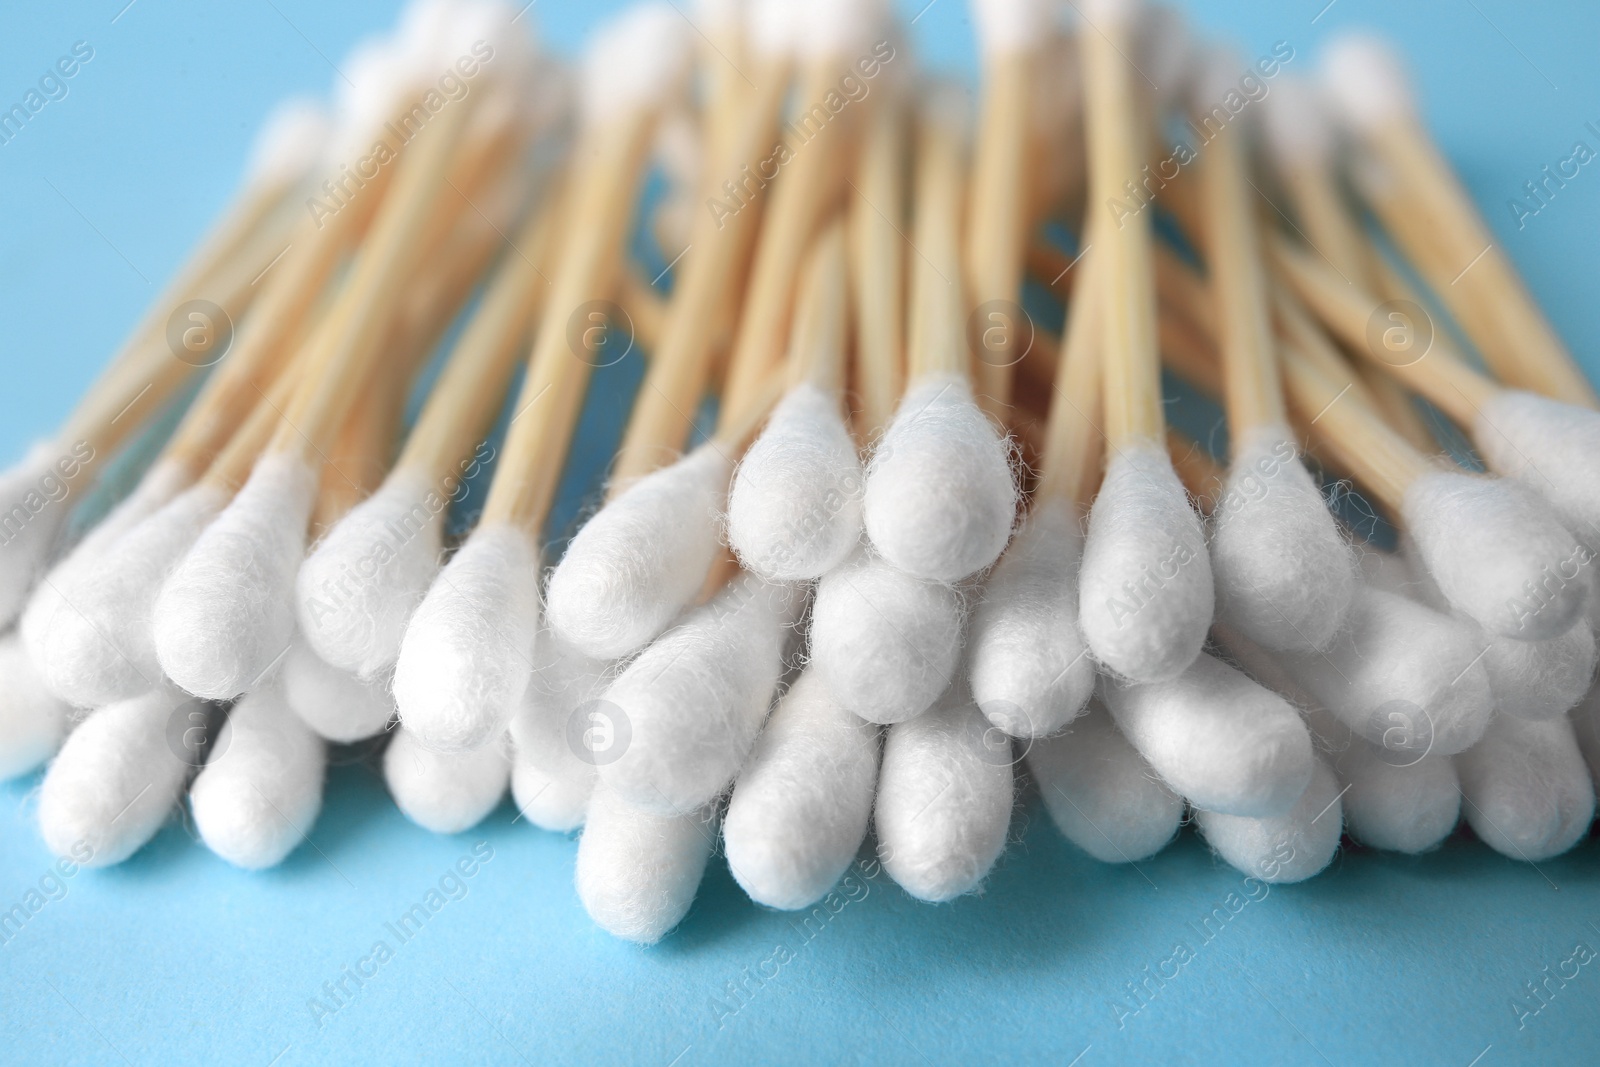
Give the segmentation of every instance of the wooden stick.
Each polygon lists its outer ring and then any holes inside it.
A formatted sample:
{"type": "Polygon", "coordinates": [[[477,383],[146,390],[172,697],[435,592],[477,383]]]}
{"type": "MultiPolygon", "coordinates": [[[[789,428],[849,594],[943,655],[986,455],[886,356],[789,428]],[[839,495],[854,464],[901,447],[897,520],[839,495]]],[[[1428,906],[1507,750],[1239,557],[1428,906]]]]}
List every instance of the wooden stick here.
{"type": "Polygon", "coordinates": [[[586,131],[573,159],[580,161],[572,178],[571,197],[553,286],[528,359],[528,369],[481,519],[483,523],[507,522],[517,524],[536,536],[554,496],[592,368],[591,361],[569,347],[570,319],[587,303],[611,295],[623,239],[655,122],[654,109],[637,109],[586,131]]]}
{"type": "Polygon", "coordinates": [[[339,298],[340,307],[328,319],[332,329],[318,338],[320,346],[268,450],[296,455],[307,458],[330,447],[350,407],[378,365],[379,344],[400,288],[416,267],[434,208],[444,191],[451,157],[473,113],[471,96],[436,115],[409,146],[400,161],[391,187],[339,298]]]}
{"type": "MultiPolygon", "coordinates": [[[[735,410],[744,410],[768,370],[781,362],[800,264],[820,220],[828,214],[844,188],[844,164],[854,117],[848,108],[830,120],[808,140],[789,139],[790,160],[777,175],[766,210],[724,388],[724,404],[735,410]]],[[[800,136],[812,109],[819,107],[830,92],[834,92],[841,64],[834,59],[809,63],[801,78],[801,114],[785,130],[800,136]]]]}
{"type": "Polygon", "coordinates": [[[1213,138],[1199,163],[1204,225],[1203,237],[1211,289],[1218,313],[1218,346],[1222,356],[1225,404],[1230,431],[1237,438],[1260,427],[1287,424],[1287,414],[1268,306],[1247,157],[1237,125],[1229,125],[1213,138]]]}
{"type": "Polygon", "coordinates": [[[1105,257],[1090,250],[1077,269],[1086,271],[1069,308],[1068,323],[1061,345],[1056,386],[1052,394],[1037,495],[1070,500],[1085,509],[1093,499],[1103,461],[1103,433],[1100,427],[1103,388],[1101,358],[1106,312],[1104,295],[1106,282],[1105,257]]]}
{"type": "MultiPolygon", "coordinates": [[[[986,57],[983,72],[982,100],[973,155],[967,207],[964,275],[974,308],[995,300],[1017,305],[1021,295],[1021,280],[1030,193],[1027,171],[1029,108],[1032,86],[1033,54],[1028,51],[1014,51],[998,57],[986,57]]],[[[1010,361],[979,359],[975,365],[974,384],[980,406],[998,417],[1010,406],[1013,371],[1010,361]]]]}
{"type": "Polygon", "coordinates": [[[838,397],[843,391],[849,310],[844,225],[841,215],[827,225],[817,237],[802,271],[787,359],[789,386],[807,382],[838,397]]]}
{"type": "Polygon", "coordinates": [[[1367,142],[1387,170],[1383,180],[1358,168],[1355,174],[1367,200],[1459,322],[1501,381],[1565,401],[1600,409],[1600,398],[1538,307],[1442,154],[1415,116],[1401,115],[1367,131],[1367,142]]]}
{"type": "Polygon", "coordinates": [[[1167,447],[1175,470],[1190,496],[1202,513],[1209,514],[1220,496],[1219,489],[1225,484],[1226,472],[1198,443],[1169,428],[1167,432],[1167,447]]]}
{"type": "Polygon", "coordinates": [[[850,272],[854,294],[855,332],[855,385],[862,404],[862,439],[871,439],[888,426],[903,389],[905,350],[904,339],[906,243],[901,229],[905,224],[905,100],[889,87],[871,110],[848,201],[850,272]]]}
{"type": "Polygon", "coordinates": [[[1111,446],[1164,440],[1164,420],[1160,385],[1149,209],[1119,219],[1110,204],[1121,195],[1123,182],[1139,173],[1146,139],[1127,58],[1134,50],[1132,21],[1126,16],[1101,19],[1097,31],[1078,34],[1084,62],[1090,171],[1090,220],[1099,212],[1105,212],[1106,298],[1104,389],[1105,426],[1111,446]]]}
{"type": "Polygon", "coordinates": [[[913,246],[918,253],[912,267],[908,338],[908,377],[913,381],[931,375],[956,375],[970,381],[972,363],[965,328],[965,301],[962,297],[961,247],[960,238],[967,145],[959,109],[936,95],[949,89],[941,88],[919,116],[913,202],[914,222],[913,246]]]}
{"type": "Polygon", "coordinates": [[[396,467],[419,472],[431,485],[455,471],[456,465],[486,432],[503,404],[504,391],[516,367],[519,344],[550,290],[544,271],[553,269],[552,252],[560,232],[562,190],[547,190],[543,203],[530,212],[500,264],[474,316],[458,339],[405,445],[396,467]]]}
{"type": "MultiPolygon", "coordinates": [[[[1433,402],[1457,423],[1471,428],[1477,410],[1500,390],[1495,383],[1468,366],[1441,332],[1435,329],[1430,350],[1420,358],[1389,362],[1372,350],[1367,333],[1374,312],[1384,301],[1344,284],[1321,263],[1285,241],[1274,242],[1273,255],[1285,277],[1321,320],[1352,351],[1433,402]]],[[[1389,279],[1394,287],[1404,286],[1397,275],[1389,279]]]]}

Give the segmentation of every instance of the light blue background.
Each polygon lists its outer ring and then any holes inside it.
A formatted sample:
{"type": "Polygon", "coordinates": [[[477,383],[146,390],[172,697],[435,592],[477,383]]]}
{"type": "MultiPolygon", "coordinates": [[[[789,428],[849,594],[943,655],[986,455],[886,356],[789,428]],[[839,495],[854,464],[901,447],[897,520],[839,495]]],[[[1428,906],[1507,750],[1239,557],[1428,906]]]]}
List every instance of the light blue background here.
{"type": "MultiPolygon", "coordinates": [[[[17,1063],[624,1062],[647,1064],[854,1062],[1242,1063],[1594,1063],[1600,1053],[1600,963],[1590,963],[1519,1031],[1510,999],[1584,943],[1600,946],[1600,850],[1591,838],[1569,856],[1536,868],[1506,861],[1464,834],[1420,860],[1351,850],[1318,879],[1249,904],[1207,944],[1198,924],[1243,880],[1190,835],[1139,869],[1099,866],[1061,841],[1032,796],[1023,798],[1010,848],[981,895],[938,908],[914,903],[880,875],[824,926],[751,906],[716,859],[687,922],[667,943],[649,950],[615,942],[589,924],[571,889],[574,841],[515,824],[509,803],[473,833],[440,839],[411,826],[393,808],[371,763],[348,751],[329,778],[327,808],[312,841],[272,873],[242,874],[212,856],[175,822],[133,860],[110,872],[81,872],[0,953],[0,1060],[17,1063]],[[365,954],[393,921],[481,841],[494,858],[340,1010],[317,1026],[306,1002],[365,954]],[[1112,1000],[1183,940],[1196,958],[1120,1029],[1112,1000]],[[782,946],[795,956],[728,1018],[711,1003],[782,946]]],[[[8,5],[0,20],[0,102],[11,103],[77,39],[92,43],[96,57],[0,156],[0,458],[54,425],[233,189],[252,131],[277,98],[329,87],[331,66],[361,34],[392,23],[394,4],[385,2],[98,0],[92,3],[8,5]]],[[[1396,36],[1412,57],[1431,125],[1550,316],[1593,375],[1600,328],[1593,278],[1600,263],[1600,175],[1587,168],[1519,233],[1504,203],[1600,120],[1600,13],[1592,5],[1473,0],[1251,2],[1195,4],[1195,20],[1254,54],[1287,39],[1303,68],[1328,30],[1360,23],[1396,36]]],[[[32,822],[38,777],[0,788],[0,911],[19,901],[50,865],[32,822]]],[[[934,0],[914,28],[928,63],[971,68],[970,32],[961,0],[934,0]]],[[[570,53],[613,3],[541,0],[529,10],[553,45],[570,53]]]]}

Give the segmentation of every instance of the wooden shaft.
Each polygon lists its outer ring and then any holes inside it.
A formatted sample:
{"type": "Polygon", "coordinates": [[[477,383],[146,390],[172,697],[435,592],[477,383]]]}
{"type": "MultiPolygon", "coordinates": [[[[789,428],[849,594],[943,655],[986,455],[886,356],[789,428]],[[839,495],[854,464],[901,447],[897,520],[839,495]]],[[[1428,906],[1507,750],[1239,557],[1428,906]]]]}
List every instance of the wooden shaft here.
{"type": "Polygon", "coordinates": [[[730,410],[743,410],[769,369],[781,362],[801,260],[820,220],[826,216],[842,191],[848,130],[840,128],[851,123],[854,117],[847,108],[813,133],[816,107],[829,114],[822,102],[835,88],[839,70],[838,61],[827,60],[810,63],[801,78],[800,114],[782,131],[790,157],[777,176],[765,215],[724,389],[724,406],[730,410]]]}
{"type": "Polygon", "coordinates": [[[1199,163],[1205,228],[1203,236],[1211,288],[1218,314],[1218,342],[1222,358],[1225,404],[1230,431],[1239,436],[1264,426],[1285,424],[1287,415],[1273,337],[1247,157],[1238,126],[1228,126],[1212,140],[1199,163]]]}
{"type": "Polygon", "coordinates": [[[1352,371],[1343,381],[1329,377],[1293,343],[1282,346],[1285,381],[1294,404],[1319,442],[1391,511],[1400,512],[1407,488],[1418,478],[1436,468],[1428,460],[1378,417],[1373,408],[1349,397],[1357,381],[1352,371]]]}
{"type": "Polygon", "coordinates": [[[962,296],[960,235],[966,148],[964,132],[952,115],[924,112],[919,122],[915,173],[913,247],[918,251],[912,265],[908,337],[908,374],[912,381],[930,375],[957,375],[970,380],[971,361],[965,329],[966,303],[962,296]]]}
{"type": "Polygon", "coordinates": [[[652,109],[640,109],[588,130],[578,148],[558,265],[528,360],[528,369],[485,506],[482,522],[511,522],[536,535],[546,516],[557,486],[592,368],[592,353],[569,339],[574,330],[584,336],[584,306],[612,294],[624,236],[656,117],[652,109]]]}
{"type": "Polygon", "coordinates": [[[898,92],[886,90],[871,110],[848,202],[850,273],[854,292],[855,350],[855,384],[863,410],[863,439],[869,439],[888,426],[904,386],[904,336],[906,243],[901,232],[905,225],[906,173],[905,103],[898,92]]]}
{"type": "Polygon", "coordinates": [[[299,386],[301,377],[310,365],[313,350],[308,345],[300,347],[288,366],[270,385],[257,390],[257,402],[235,433],[219,451],[201,478],[205,483],[235,491],[243,483],[282,421],[283,415],[299,386]]]}
{"type": "MultiPolygon", "coordinates": [[[[971,302],[975,308],[993,300],[1019,304],[1030,192],[1027,172],[1029,104],[1032,88],[1033,56],[1022,51],[989,58],[984,67],[982,103],[973,155],[968,198],[964,273],[971,302]]],[[[1013,366],[1006,360],[979,360],[975,365],[974,382],[979,404],[992,414],[1000,415],[1010,404],[1013,366]]]]}
{"type": "MultiPolygon", "coordinates": [[[[1354,352],[1443,409],[1453,420],[1470,428],[1477,410],[1499,390],[1493,382],[1468,366],[1454,351],[1448,340],[1435,328],[1430,350],[1418,359],[1384,360],[1374,351],[1368,334],[1373,316],[1383,302],[1372,295],[1345,285],[1319,261],[1283,240],[1274,243],[1274,257],[1286,279],[1319,319],[1354,352]]],[[[1390,281],[1400,284],[1397,276],[1390,281]]]]}
{"type": "Polygon", "coordinates": [[[843,218],[836,218],[817,237],[802,271],[788,353],[788,385],[808,383],[837,396],[843,391],[849,310],[843,218]]]}
{"type": "Polygon", "coordinates": [[[1105,427],[1112,447],[1134,442],[1160,442],[1165,434],[1160,385],[1151,240],[1151,211],[1147,208],[1129,215],[1122,206],[1123,183],[1139,175],[1146,138],[1127,56],[1134,53],[1134,30],[1127,18],[1104,18],[1094,32],[1079,33],[1084,65],[1090,174],[1090,220],[1100,214],[1105,222],[1106,301],[1104,383],[1105,427]]]}
{"type": "Polygon", "coordinates": [[[634,340],[645,352],[653,352],[659,348],[664,336],[669,303],[650,283],[643,278],[634,266],[625,263],[618,272],[616,300],[631,323],[634,340]]]}
{"type": "Polygon", "coordinates": [[[722,182],[738,177],[745,167],[758,167],[771,151],[783,98],[789,83],[786,64],[777,64],[763,73],[757,97],[746,104],[722,154],[712,164],[706,180],[707,210],[696,214],[689,245],[667,311],[664,332],[639,391],[618,453],[608,491],[612,495],[679,454],[687,441],[711,371],[717,333],[729,292],[738,290],[738,276],[748,262],[766,203],[759,196],[729,216],[713,211],[708,203],[725,199],[722,182]]]}
{"type": "Polygon", "coordinates": [[[1196,442],[1169,428],[1167,432],[1168,452],[1179,479],[1202,513],[1209,515],[1220,495],[1218,491],[1226,479],[1226,471],[1196,442]]]}
{"type": "Polygon", "coordinates": [[[1397,181],[1389,190],[1367,182],[1373,206],[1482,353],[1497,376],[1506,383],[1568,402],[1600,409],[1600,396],[1572,359],[1449,166],[1418,121],[1404,117],[1372,131],[1370,143],[1397,181]]]}
{"type": "Polygon", "coordinates": [[[1103,459],[1103,433],[1100,427],[1103,386],[1101,382],[1105,311],[1104,290],[1106,275],[1104,258],[1091,250],[1077,268],[1086,271],[1069,306],[1068,324],[1062,339],[1056,385],[1052,393],[1037,494],[1069,500],[1085,508],[1091,502],[1103,459]]]}
{"type": "Polygon", "coordinates": [[[327,319],[332,328],[318,339],[322,342],[269,449],[306,457],[329,448],[350,407],[379,364],[380,346],[398,291],[415,270],[434,210],[444,193],[451,158],[473,113],[470,97],[436,115],[403,152],[391,186],[339,297],[340,307],[327,319]]]}
{"type": "Polygon", "coordinates": [[[504,401],[504,391],[516,367],[521,341],[551,286],[543,273],[551,267],[551,252],[560,221],[558,207],[562,200],[559,190],[549,190],[542,203],[529,212],[510,249],[506,251],[481,302],[456,343],[404,447],[396,467],[420,472],[431,484],[449,474],[487,430],[504,401]]]}

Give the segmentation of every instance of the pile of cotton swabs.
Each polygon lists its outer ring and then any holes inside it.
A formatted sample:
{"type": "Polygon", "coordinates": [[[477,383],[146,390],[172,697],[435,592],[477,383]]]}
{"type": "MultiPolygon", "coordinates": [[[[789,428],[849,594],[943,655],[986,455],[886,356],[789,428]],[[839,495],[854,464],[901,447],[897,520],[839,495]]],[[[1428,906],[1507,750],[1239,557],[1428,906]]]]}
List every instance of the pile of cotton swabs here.
{"type": "Polygon", "coordinates": [[[350,54],[333,107],[295,102],[269,121],[237,200],[61,428],[0,478],[0,775],[43,772],[37,819],[50,850],[103,866],[138,851],[182,803],[209,849],[245,869],[276,865],[314,830],[331,745],[367,741],[402,812],[433,832],[463,831],[512,796],[534,827],[580,834],[576,889],[594,920],[618,936],[652,942],[683,918],[714,850],[756,902],[809,908],[837,883],[872,829],[883,868],[915,898],[942,902],[977,889],[1003,850],[1020,783],[1030,782],[1065,837],[1104,862],[1136,862],[1167,846],[1187,817],[1227,863],[1267,881],[1300,881],[1328,865],[1344,834],[1369,847],[1421,853],[1466,823],[1495,850],[1531,862],[1568,850],[1589,828],[1600,761],[1592,550],[1600,541],[1598,404],[1421,125],[1396,59],[1372,39],[1349,37],[1325,49],[1313,84],[1288,46],[1253,61],[1193,39],[1172,11],[1113,0],[1083,5],[1081,32],[1046,0],[974,0],[983,64],[978,97],[918,72],[900,30],[877,4],[768,2],[636,6],[599,31],[573,71],[533,45],[526,15],[492,0],[418,0],[396,31],[350,54]],[[645,368],[603,497],[557,559],[544,555],[550,515],[595,368],[611,361],[620,317],[645,368]],[[1164,422],[1217,401],[1226,470],[1164,422]],[[1367,500],[1400,535],[1388,548],[1360,538],[1335,498],[1367,500]],[[640,244],[672,268],[648,283],[640,244]]]}

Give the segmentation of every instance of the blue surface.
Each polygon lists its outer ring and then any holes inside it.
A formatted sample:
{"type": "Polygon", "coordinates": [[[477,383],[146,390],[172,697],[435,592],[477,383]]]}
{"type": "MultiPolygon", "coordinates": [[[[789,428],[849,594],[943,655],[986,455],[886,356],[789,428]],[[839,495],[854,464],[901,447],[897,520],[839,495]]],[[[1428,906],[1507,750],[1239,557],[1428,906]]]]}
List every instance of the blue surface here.
{"type": "MultiPolygon", "coordinates": [[[[37,777],[0,788],[0,912],[42,887],[55,895],[0,950],[0,1060],[17,1063],[624,1062],[646,1064],[870,1062],[1229,1063],[1596,1063],[1600,963],[1585,965],[1519,1028],[1512,999],[1560,968],[1578,943],[1600,947],[1600,845],[1535,868],[1503,860],[1464,834],[1420,860],[1349,850],[1316,881],[1251,900],[1240,875],[1213,859],[1192,835],[1138,869],[1097,865],[1062,842],[1031,796],[1022,798],[1012,846],[981,895],[938,908],[914,903],[869,866],[812,922],[752,907],[717,860],[684,927],[649,951],[613,941],[589,925],[571,890],[574,842],[515,823],[509,804],[471,834],[439,839],[411,826],[389,804],[371,761],[346,750],[312,841],[277,870],[252,876],[228,868],[174,823],[130,863],[53,882],[32,821],[37,777]],[[408,942],[386,928],[475,850],[493,853],[408,942]],[[360,965],[382,939],[393,954],[339,1006],[324,988],[360,965]],[[1127,993],[1181,943],[1193,958],[1140,1004],[1127,993]]],[[[95,57],[0,155],[0,366],[0,457],[54,425],[232,189],[252,130],[277,98],[328,87],[330,64],[362,33],[392,22],[391,3],[243,0],[229,4],[102,0],[70,5],[8,5],[0,20],[0,102],[18,99],[56,57],[84,39],[95,57]]],[[[1475,0],[1378,4],[1340,0],[1300,1],[1196,4],[1196,20],[1256,53],[1287,39],[1304,65],[1327,31],[1357,22],[1382,27],[1408,46],[1434,129],[1558,328],[1594,373],[1600,306],[1590,295],[1599,260],[1600,173],[1587,168],[1519,232],[1505,202],[1600,121],[1600,14],[1591,5],[1475,0]]],[[[914,27],[929,63],[971,67],[965,10],[958,0],[934,0],[914,27]]],[[[531,10],[555,45],[569,51],[612,3],[542,0],[531,10]]]]}

